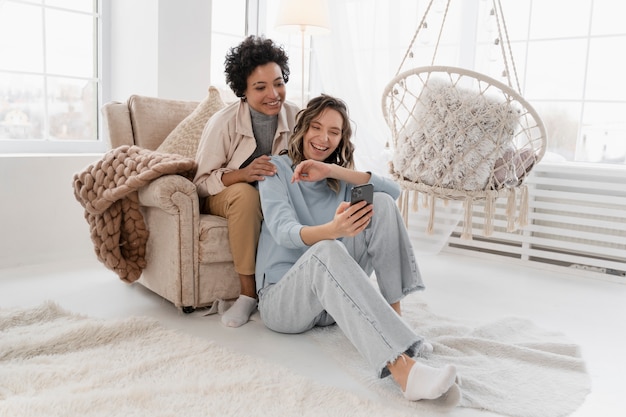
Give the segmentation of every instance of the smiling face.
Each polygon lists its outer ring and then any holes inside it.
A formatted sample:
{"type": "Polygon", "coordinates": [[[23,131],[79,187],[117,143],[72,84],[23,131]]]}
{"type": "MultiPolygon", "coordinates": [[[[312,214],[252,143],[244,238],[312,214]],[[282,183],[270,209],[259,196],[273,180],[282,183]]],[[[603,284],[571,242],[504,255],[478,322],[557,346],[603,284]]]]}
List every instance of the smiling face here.
{"type": "Polygon", "coordinates": [[[343,116],[337,111],[327,107],[318,117],[312,120],[303,138],[303,154],[305,159],[311,159],[319,161],[325,161],[337,148],[341,142],[342,136],[343,116]]]}
{"type": "Polygon", "coordinates": [[[270,116],[278,114],[285,99],[286,93],[286,89],[280,66],[273,62],[257,66],[247,78],[247,87],[245,91],[246,100],[251,108],[259,112],[270,116]]]}

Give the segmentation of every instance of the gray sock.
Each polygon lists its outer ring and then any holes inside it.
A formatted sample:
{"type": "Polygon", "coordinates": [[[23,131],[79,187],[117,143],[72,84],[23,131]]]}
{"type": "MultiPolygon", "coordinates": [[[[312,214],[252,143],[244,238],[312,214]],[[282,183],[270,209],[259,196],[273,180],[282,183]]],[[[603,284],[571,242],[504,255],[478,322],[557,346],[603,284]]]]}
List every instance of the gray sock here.
{"type": "Polygon", "coordinates": [[[229,327],[239,327],[248,322],[251,315],[254,311],[257,305],[257,299],[243,295],[240,295],[233,305],[223,314],[221,320],[223,324],[229,327]]]}

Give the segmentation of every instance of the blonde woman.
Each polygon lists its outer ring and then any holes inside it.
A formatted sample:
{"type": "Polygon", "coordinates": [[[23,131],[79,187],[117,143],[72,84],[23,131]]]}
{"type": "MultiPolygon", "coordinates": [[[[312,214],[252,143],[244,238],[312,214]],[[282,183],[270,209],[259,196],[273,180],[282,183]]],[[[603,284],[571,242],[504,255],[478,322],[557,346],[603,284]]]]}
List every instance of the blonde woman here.
{"type": "Polygon", "coordinates": [[[399,196],[399,187],[390,179],[354,169],[350,122],[347,108],[341,100],[324,94],[311,100],[298,115],[295,128],[286,151],[271,158],[278,171],[258,185],[264,217],[257,255],[256,274],[260,316],[267,327],[280,333],[302,333],[316,326],[337,325],[380,377],[392,376],[408,400],[435,399],[453,392],[456,402],[459,398],[455,366],[449,365],[437,369],[415,360],[414,356],[432,348],[401,319],[400,302],[406,295],[424,288],[405,226],[394,200],[399,196]],[[352,186],[370,182],[374,187],[373,205],[362,202],[352,205],[348,202],[352,186]],[[372,272],[376,273],[378,289],[369,282],[372,272]]]}

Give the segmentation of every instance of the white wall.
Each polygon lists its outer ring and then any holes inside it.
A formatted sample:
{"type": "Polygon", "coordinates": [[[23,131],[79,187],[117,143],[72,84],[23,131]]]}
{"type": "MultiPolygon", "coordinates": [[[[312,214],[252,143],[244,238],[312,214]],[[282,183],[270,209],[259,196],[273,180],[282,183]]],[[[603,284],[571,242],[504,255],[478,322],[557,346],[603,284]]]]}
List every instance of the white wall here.
{"type": "Polygon", "coordinates": [[[109,29],[105,34],[105,46],[109,51],[111,57],[109,61],[104,60],[105,80],[109,79],[109,84],[105,86],[104,100],[124,101],[131,93],[153,96],[158,95],[158,27],[158,6],[159,2],[150,0],[111,0],[107,12],[109,20],[105,25],[110,25],[109,29]]]}
{"type": "Polygon", "coordinates": [[[0,268],[67,260],[80,259],[91,256],[96,258],[90,238],[88,225],[83,216],[84,211],[73,195],[73,174],[83,169],[100,157],[92,154],[77,156],[46,155],[30,156],[0,156],[0,194],[2,198],[0,209],[0,268]]]}
{"type": "Polygon", "coordinates": [[[104,94],[109,100],[124,101],[130,94],[137,94],[184,100],[202,100],[206,95],[210,80],[211,8],[212,1],[202,0],[186,0],[182,2],[175,0],[111,0],[108,11],[111,27],[108,43],[111,53],[111,59],[104,69],[110,73],[110,82],[104,94]]]}
{"type": "MultiPolygon", "coordinates": [[[[200,100],[206,96],[209,84],[210,28],[211,0],[187,0],[183,3],[176,0],[111,0],[108,12],[111,17],[110,37],[107,45],[111,58],[104,68],[110,82],[105,87],[105,100],[125,101],[131,93],[178,99],[200,100]]],[[[83,209],[73,195],[73,175],[99,159],[102,155],[0,155],[0,268],[95,257],[83,209]]]]}
{"type": "MultiPolygon", "coordinates": [[[[211,8],[212,1],[202,0],[159,0],[159,9],[158,30],[159,35],[158,76],[158,96],[166,98],[194,100],[199,101],[206,97],[210,83],[211,8]]],[[[218,65],[223,66],[221,61],[218,65]]]]}

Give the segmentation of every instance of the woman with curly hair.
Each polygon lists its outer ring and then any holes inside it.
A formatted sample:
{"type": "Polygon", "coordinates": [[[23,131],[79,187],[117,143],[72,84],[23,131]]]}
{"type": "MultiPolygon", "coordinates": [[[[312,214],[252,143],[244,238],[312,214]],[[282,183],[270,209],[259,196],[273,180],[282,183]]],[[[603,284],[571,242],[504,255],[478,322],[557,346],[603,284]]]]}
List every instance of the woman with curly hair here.
{"type": "Polygon", "coordinates": [[[270,156],[286,148],[287,142],[293,128],[298,107],[286,100],[286,84],[289,78],[288,58],[283,48],[263,37],[249,36],[227,53],[225,61],[226,81],[239,100],[227,106],[210,118],[203,131],[196,158],[198,167],[194,182],[201,198],[206,198],[203,212],[224,217],[228,222],[229,240],[235,268],[240,280],[240,295],[233,305],[222,317],[222,323],[230,327],[238,327],[246,323],[257,306],[255,283],[255,257],[262,219],[257,184],[275,173],[275,167],[270,161],[270,156]]]}
{"type": "Polygon", "coordinates": [[[256,274],[261,319],[268,328],[281,333],[302,333],[316,326],[326,326],[336,323],[380,378],[391,375],[407,399],[415,401],[445,396],[447,404],[459,402],[460,394],[453,364],[437,368],[416,360],[415,356],[432,351],[432,347],[401,319],[400,301],[407,295],[424,288],[407,231],[395,201],[400,193],[399,186],[389,178],[354,169],[350,122],[346,105],[339,99],[325,95],[310,100],[307,107],[298,114],[296,125],[287,150],[271,158],[277,168],[276,174],[258,185],[264,215],[257,255],[256,274]],[[363,201],[350,205],[351,187],[365,183],[372,183],[374,191],[373,204],[363,201]],[[375,271],[376,285],[369,279],[375,271]]]}

